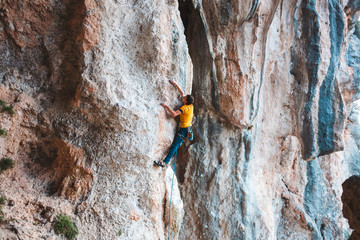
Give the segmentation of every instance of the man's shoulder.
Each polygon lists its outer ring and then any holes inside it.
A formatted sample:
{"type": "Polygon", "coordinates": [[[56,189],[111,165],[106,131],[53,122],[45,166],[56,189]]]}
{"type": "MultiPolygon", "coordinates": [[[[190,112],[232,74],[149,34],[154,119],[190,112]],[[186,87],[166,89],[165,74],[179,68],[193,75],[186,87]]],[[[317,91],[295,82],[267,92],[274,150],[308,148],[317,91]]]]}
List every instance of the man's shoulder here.
{"type": "Polygon", "coordinates": [[[193,105],[192,104],[190,105],[183,105],[180,109],[183,111],[191,111],[193,109],[193,105]]]}

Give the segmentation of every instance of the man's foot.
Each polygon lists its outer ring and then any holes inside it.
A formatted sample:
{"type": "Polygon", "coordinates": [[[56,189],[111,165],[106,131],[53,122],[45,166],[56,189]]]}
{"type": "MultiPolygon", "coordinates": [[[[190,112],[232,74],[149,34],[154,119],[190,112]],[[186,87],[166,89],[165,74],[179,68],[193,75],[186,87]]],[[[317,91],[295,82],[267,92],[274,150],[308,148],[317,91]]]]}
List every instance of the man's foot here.
{"type": "Polygon", "coordinates": [[[156,165],[161,167],[165,167],[166,165],[164,162],[160,161],[154,161],[154,165],[155,163],[156,165]]]}

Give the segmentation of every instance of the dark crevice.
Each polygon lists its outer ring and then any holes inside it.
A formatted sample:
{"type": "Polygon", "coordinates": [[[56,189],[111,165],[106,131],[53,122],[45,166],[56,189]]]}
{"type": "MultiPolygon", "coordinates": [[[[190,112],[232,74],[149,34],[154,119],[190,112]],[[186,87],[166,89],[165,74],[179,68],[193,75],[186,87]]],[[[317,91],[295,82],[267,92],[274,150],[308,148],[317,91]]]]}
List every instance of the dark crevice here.
{"type": "Polygon", "coordinates": [[[320,34],[319,36],[320,29],[319,18],[318,14],[316,10],[316,4],[315,0],[307,0],[302,2],[302,11],[304,16],[303,21],[303,32],[302,39],[306,39],[304,44],[305,50],[305,58],[304,62],[306,63],[308,83],[308,91],[306,99],[306,103],[304,111],[304,116],[302,134],[302,139],[304,144],[303,157],[305,159],[311,159],[315,157],[315,145],[314,120],[312,115],[312,111],[314,99],[316,94],[316,87],[319,81],[318,76],[318,72],[320,61],[320,34]]]}
{"type": "MultiPolygon", "coordinates": [[[[192,94],[195,100],[194,105],[195,111],[195,115],[207,106],[214,105],[213,97],[209,99],[209,96],[215,96],[216,89],[214,83],[215,81],[212,76],[212,61],[207,40],[205,28],[201,18],[199,10],[195,9],[191,0],[179,0],[179,8],[180,14],[184,27],[184,31],[186,38],[188,49],[193,65],[193,88],[194,90],[192,94]]],[[[190,157],[188,150],[189,144],[185,143],[178,151],[179,160],[176,168],[176,172],[180,185],[185,181],[185,176],[188,160],[190,157]]],[[[193,143],[199,140],[198,134],[199,134],[197,125],[199,121],[194,123],[194,138],[193,143]]],[[[200,119],[200,116],[196,117],[200,119]]]]}
{"type": "MultiPolygon", "coordinates": [[[[192,15],[195,10],[191,1],[184,1],[180,0],[179,3],[179,9],[181,18],[184,28],[186,38],[188,45],[191,40],[192,36],[189,29],[193,23],[191,22],[192,16],[192,15]]],[[[178,163],[176,169],[176,174],[178,181],[179,184],[183,184],[185,180],[186,169],[189,157],[188,148],[185,141],[185,143],[179,148],[177,155],[178,153],[178,158],[181,159],[178,163]]],[[[197,103],[197,98],[195,98],[195,102],[194,104],[196,107],[197,103]]],[[[190,56],[192,58],[191,53],[190,56]]]]}
{"type": "Polygon", "coordinates": [[[67,10],[65,16],[62,17],[64,29],[63,28],[64,36],[64,41],[61,47],[64,54],[63,64],[60,66],[62,75],[61,78],[62,83],[61,84],[62,88],[60,91],[57,101],[59,103],[65,103],[65,106],[74,98],[77,88],[82,79],[82,72],[85,64],[84,61],[84,51],[82,46],[83,42],[83,38],[82,34],[83,30],[83,21],[86,15],[86,8],[84,0],[74,2],[67,5],[67,10]]]}
{"type": "MultiPolygon", "coordinates": [[[[194,172],[200,173],[205,171],[201,168],[201,164],[195,164],[203,159],[198,159],[194,156],[190,156],[189,148],[190,144],[195,144],[203,139],[205,134],[209,130],[204,125],[206,117],[203,113],[207,114],[207,110],[220,110],[215,69],[208,42],[206,31],[199,9],[195,9],[191,0],[179,0],[179,9],[184,28],[189,54],[191,58],[193,66],[193,90],[192,94],[194,97],[194,108],[196,120],[193,124],[194,139],[191,143],[185,142],[178,152],[177,170],[176,173],[179,184],[190,181],[185,179],[186,173],[190,174],[194,172]],[[193,157],[191,162],[190,157],[193,157]],[[188,164],[190,161],[192,164],[188,164]]],[[[204,227],[202,223],[207,221],[200,217],[205,215],[204,219],[212,219],[203,202],[199,202],[199,209],[203,209],[198,214],[198,218],[192,220],[196,225],[197,231],[191,230],[193,237],[199,239],[205,235],[200,236],[196,235],[200,232],[204,234],[208,233],[209,229],[204,227]]],[[[192,202],[184,203],[185,211],[194,206],[192,202]]],[[[182,228],[186,228],[186,222],[182,228]]],[[[182,196],[187,193],[181,192],[182,196]]],[[[180,191],[183,189],[180,186],[180,191]]]]}
{"type": "Polygon", "coordinates": [[[189,54],[192,60],[193,66],[193,89],[197,91],[192,92],[195,100],[196,109],[200,109],[203,106],[219,105],[214,102],[214,97],[216,97],[216,82],[212,80],[216,77],[212,68],[212,58],[210,52],[205,29],[199,10],[195,9],[191,0],[184,0],[186,1],[179,0],[179,11],[184,25],[187,44],[188,44],[189,54]],[[213,96],[209,100],[208,96],[213,96]]]}
{"type": "Polygon", "coordinates": [[[360,239],[360,176],[353,176],[348,179],[342,184],[343,192],[341,198],[343,205],[343,213],[344,217],[348,219],[348,222],[350,226],[354,231],[349,239],[360,239]]]}
{"type": "Polygon", "coordinates": [[[185,30],[185,36],[186,34],[186,29],[190,28],[189,27],[190,21],[190,17],[191,13],[193,10],[193,5],[191,1],[182,1],[180,0],[179,3],[179,9],[181,17],[185,30]]]}
{"type": "Polygon", "coordinates": [[[188,142],[186,141],[179,149],[177,158],[182,160],[178,161],[176,168],[176,173],[177,179],[179,184],[183,184],[185,180],[186,167],[187,167],[189,161],[190,155],[188,151],[188,142]]]}

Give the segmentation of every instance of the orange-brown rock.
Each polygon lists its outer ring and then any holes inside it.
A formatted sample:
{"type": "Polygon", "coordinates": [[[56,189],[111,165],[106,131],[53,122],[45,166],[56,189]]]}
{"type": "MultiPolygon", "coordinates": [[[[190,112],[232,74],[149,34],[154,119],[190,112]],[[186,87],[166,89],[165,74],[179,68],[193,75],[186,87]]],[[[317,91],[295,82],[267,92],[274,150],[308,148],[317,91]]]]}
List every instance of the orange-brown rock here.
{"type": "Polygon", "coordinates": [[[69,144],[60,139],[54,139],[50,145],[50,148],[56,149],[57,156],[50,167],[49,167],[52,174],[52,179],[59,195],[64,197],[73,201],[81,199],[87,192],[89,190],[93,176],[90,169],[86,169],[84,160],[85,156],[84,151],[69,144]]]}
{"type": "Polygon", "coordinates": [[[99,32],[99,17],[98,3],[93,0],[83,0],[75,2],[70,1],[66,1],[66,4],[70,5],[72,10],[72,14],[73,18],[71,18],[69,24],[75,38],[79,43],[82,47],[82,51],[88,51],[96,45],[99,32]]]}
{"type": "Polygon", "coordinates": [[[46,37],[46,36],[54,26],[55,12],[55,7],[53,2],[41,0],[33,1],[30,0],[20,1],[3,0],[0,9],[0,19],[3,23],[6,34],[12,38],[19,47],[29,47],[31,48],[39,45],[42,38],[46,37]]]}
{"type": "Polygon", "coordinates": [[[92,49],[98,43],[99,27],[100,16],[98,8],[99,8],[98,3],[93,0],[85,0],[86,15],[83,22],[83,37],[84,41],[83,45],[84,51],[88,51],[92,49]]]}

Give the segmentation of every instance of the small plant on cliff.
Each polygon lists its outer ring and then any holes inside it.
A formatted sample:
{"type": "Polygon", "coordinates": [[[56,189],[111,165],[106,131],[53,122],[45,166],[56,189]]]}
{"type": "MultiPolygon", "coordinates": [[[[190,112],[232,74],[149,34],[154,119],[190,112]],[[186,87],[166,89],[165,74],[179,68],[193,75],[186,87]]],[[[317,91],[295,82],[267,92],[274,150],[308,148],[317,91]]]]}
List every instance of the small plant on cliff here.
{"type": "Polygon", "coordinates": [[[2,135],[7,136],[7,131],[1,128],[0,129],[0,137],[2,135]]]}
{"type": "Polygon", "coordinates": [[[66,239],[71,240],[75,239],[75,238],[78,233],[78,231],[76,227],[72,221],[65,215],[61,214],[59,214],[56,219],[55,228],[55,233],[60,235],[64,235],[66,239]]]}
{"type": "Polygon", "coordinates": [[[6,198],[2,196],[0,196],[0,205],[4,205],[6,201],[6,198]]]}
{"type": "Polygon", "coordinates": [[[13,115],[15,113],[12,106],[8,106],[7,103],[1,100],[0,99],[1,112],[7,112],[11,115],[13,115]]]}
{"type": "Polygon", "coordinates": [[[14,161],[10,158],[2,158],[0,161],[0,171],[4,171],[13,167],[14,165],[14,161]]]}
{"type": "Polygon", "coordinates": [[[1,210],[1,207],[0,210],[0,224],[3,224],[5,221],[3,214],[1,210]]]}
{"type": "Polygon", "coordinates": [[[3,106],[1,112],[7,112],[11,115],[13,115],[15,113],[12,106],[3,106]]]}
{"type": "Polygon", "coordinates": [[[0,196],[0,224],[6,223],[5,222],[4,216],[2,210],[2,205],[4,205],[6,200],[3,196],[0,196]]]}

